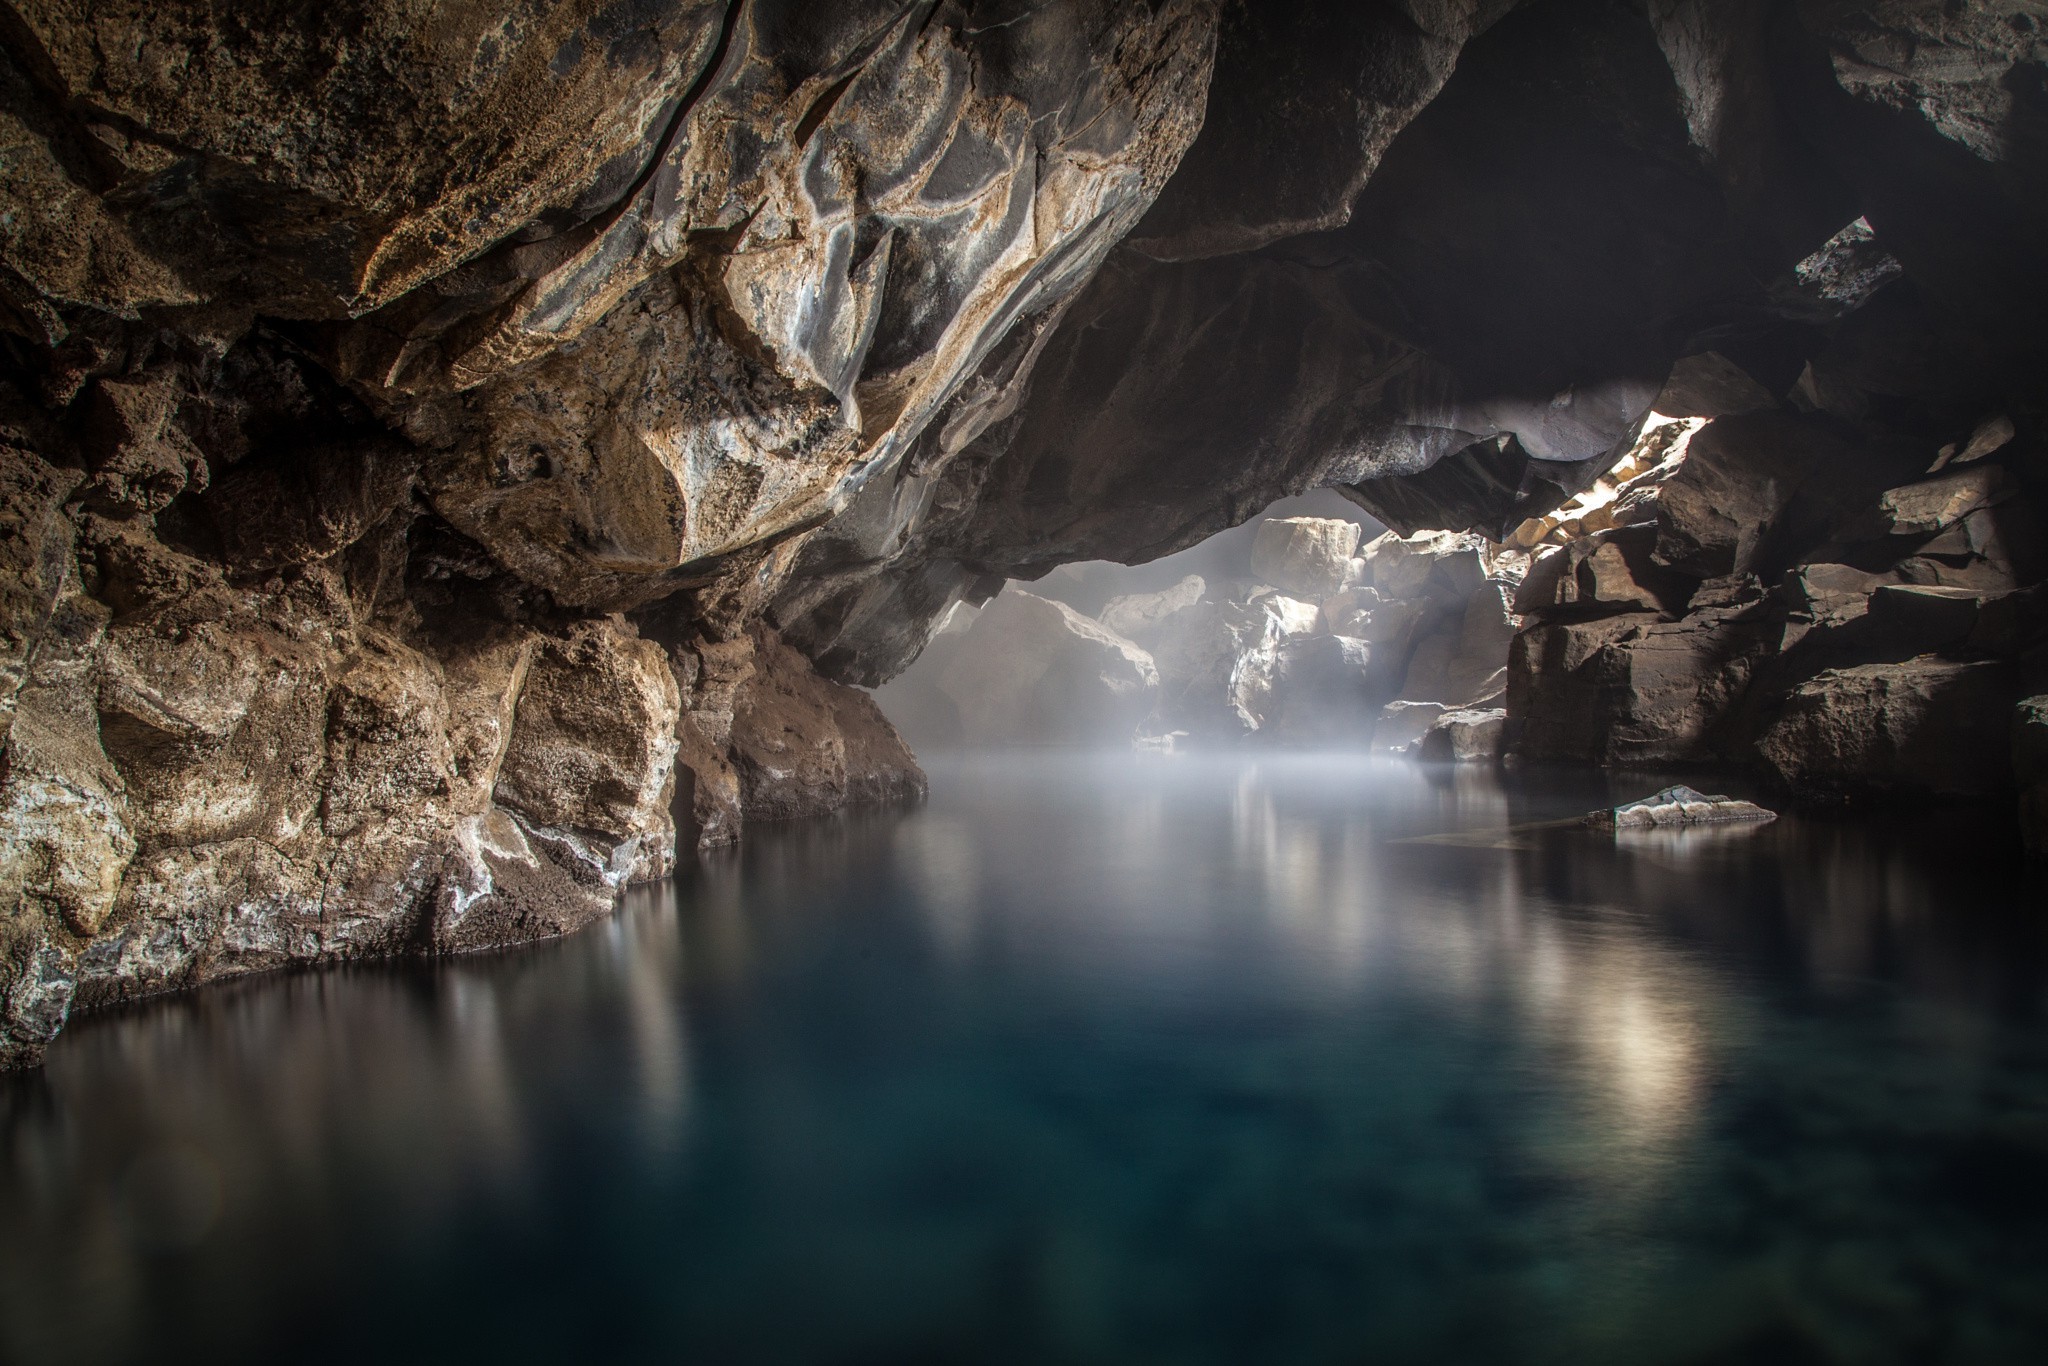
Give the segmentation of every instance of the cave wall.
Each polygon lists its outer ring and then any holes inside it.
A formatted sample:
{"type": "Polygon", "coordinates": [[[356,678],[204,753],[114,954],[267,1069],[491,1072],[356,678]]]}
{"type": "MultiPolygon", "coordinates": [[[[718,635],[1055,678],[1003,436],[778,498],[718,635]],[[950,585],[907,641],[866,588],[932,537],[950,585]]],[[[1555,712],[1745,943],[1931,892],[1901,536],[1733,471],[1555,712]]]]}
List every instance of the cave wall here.
{"type": "Polygon", "coordinates": [[[437,6],[20,0],[0,8],[0,823],[0,1063],[32,1062],[71,1008],[289,963],[508,943],[581,925],[691,844],[735,839],[743,823],[920,791],[916,763],[860,693],[914,659],[947,608],[1075,559],[1159,557],[1306,488],[1336,486],[1391,525],[1502,529],[1582,487],[1619,454],[1678,363],[1713,356],[1841,443],[1946,442],[1993,410],[2038,445],[2048,189],[2040,7],[2029,0],[1401,0],[1268,6],[1244,0],[461,0],[437,6]],[[1802,277],[1795,266],[1861,214],[1898,275],[1802,277]]]}

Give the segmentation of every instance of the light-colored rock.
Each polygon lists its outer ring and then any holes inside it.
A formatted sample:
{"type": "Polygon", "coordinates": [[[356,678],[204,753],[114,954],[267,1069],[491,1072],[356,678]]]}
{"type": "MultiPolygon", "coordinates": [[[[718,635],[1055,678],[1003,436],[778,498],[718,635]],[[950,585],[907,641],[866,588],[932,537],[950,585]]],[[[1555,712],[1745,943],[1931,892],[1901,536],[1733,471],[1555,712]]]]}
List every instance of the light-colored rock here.
{"type": "Polygon", "coordinates": [[[1485,539],[1468,533],[1424,531],[1405,538],[1389,532],[1370,543],[1364,553],[1372,572],[1371,586],[1386,600],[1410,600],[1432,598],[1462,604],[1488,575],[1485,539]]]}
{"type": "Polygon", "coordinates": [[[1649,827],[1673,827],[1722,824],[1761,824],[1775,820],[1778,814],[1751,802],[1720,795],[1703,794],[1686,785],[1673,785],[1645,798],[1588,814],[1586,822],[1594,827],[1621,830],[1649,827]]]}
{"type": "Polygon", "coordinates": [[[1253,575],[1295,597],[1319,600],[1342,589],[1353,576],[1352,562],[1360,540],[1361,528],[1355,523],[1339,519],[1307,517],[1269,518],[1258,527],[1250,556],[1253,575]]]}
{"type": "Polygon", "coordinates": [[[1502,756],[1508,714],[1503,709],[1460,709],[1446,712],[1434,720],[1420,740],[1417,751],[1419,758],[1426,762],[1494,762],[1502,756]]]}
{"type": "Polygon", "coordinates": [[[1148,647],[1157,640],[1162,626],[1173,614],[1200,601],[1207,588],[1201,576],[1189,575],[1172,587],[1155,593],[1124,595],[1111,599],[1097,616],[1106,630],[1148,647]]]}
{"type": "Polygon", "coordinates": [[[1939,532],[2010,495],[2010,479],[1999,465],[1979,465],[1887,491],[1881,496],[1882,511],[1890,531],[1898,536],[1939,532]]]}
{"type": "Polygon", "coordinates": [[[1160,677],[1150,653],[1063,604],[1012,588],[995,599],[980,614],[940,679],[940,686],[958,706],[966,739],[980,745],[1091,743],[1128,743],[1157,700],[1160,677]]]}

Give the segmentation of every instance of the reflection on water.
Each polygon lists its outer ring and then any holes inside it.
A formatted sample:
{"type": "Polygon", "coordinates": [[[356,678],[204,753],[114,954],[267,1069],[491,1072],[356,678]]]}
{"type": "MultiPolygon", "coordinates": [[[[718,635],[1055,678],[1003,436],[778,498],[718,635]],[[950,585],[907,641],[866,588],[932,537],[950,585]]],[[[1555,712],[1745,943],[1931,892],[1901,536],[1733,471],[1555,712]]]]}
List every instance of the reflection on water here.
{"type": "Polygon", "coordinates": [[[563,1359],[809,1362],[1473,1362],[2044,1361],[2048,1338],[2048,948],[2039,896],[2003,833],[1967,811],[1881,824],[1789,818],[1757,830],[1595,836],[1563,818],[1655,787],[1654,780],[1436,773],[1335,755],[1243,759],[980,758],[938,770],[929,806],[769,832],[576,939],[511,954],[256,980],[75,1023],[40,1076],[0,1084],[0,1356],[10,1361],[563,1359]]]}

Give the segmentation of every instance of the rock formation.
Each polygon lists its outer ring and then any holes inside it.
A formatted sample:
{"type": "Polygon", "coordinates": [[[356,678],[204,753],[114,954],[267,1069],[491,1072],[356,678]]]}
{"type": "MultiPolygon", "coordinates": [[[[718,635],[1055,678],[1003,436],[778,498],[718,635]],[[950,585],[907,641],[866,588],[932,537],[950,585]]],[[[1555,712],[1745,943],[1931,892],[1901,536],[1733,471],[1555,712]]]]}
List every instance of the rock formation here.
{"type": "Polygon", "coordinates": [[[1400,533],[1351,587],[1241,597],[1206,584],[1185,661],[1188,706],[1240,727],[1280,693],[1367,681],[1414,719],[1483,700],[1514,585],[1453,533],[1505,543],[1616,465],[1651,408],[1704,421],[1685,459],[1567,527],[1532,585],[1506,694],[1522,752],[1583,760],[1740,758],[1829,791],[2011,790],[2014,703],[2043,692],[2039,561],[2048,177],[2040,15],[2021,2],[1409,0],[1262,6],[1239,0],[669,0],[418,6],[342,0],[314,10],[20,0],[0,25],[0,778],[0,1063],[32,1061],[71,1007],[286,963],[509,942],[582,924],[689,843],[731,840],[744,820],[917,790],[915,764],[855,693],[904,669],[953,609],[1077,559],[1149,560],[1252,517],[1282,494],[1335,485],[1400,533]]]}

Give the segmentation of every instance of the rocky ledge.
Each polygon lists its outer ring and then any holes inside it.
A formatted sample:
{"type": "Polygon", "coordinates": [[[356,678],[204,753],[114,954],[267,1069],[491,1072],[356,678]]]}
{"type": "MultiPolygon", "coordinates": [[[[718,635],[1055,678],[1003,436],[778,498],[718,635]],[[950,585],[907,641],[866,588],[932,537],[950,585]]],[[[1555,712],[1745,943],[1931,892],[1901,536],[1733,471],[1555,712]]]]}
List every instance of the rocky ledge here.
{"type": "MultiPolygon", "coordinates": [[[[72,1007],[285,963],[506,943],[579,925],[693,844],[734,839],[744,822],[917,791],[915,763],[859,693],[903,670],[951,610],[1078,559],[1153,560],[1313,486],[1339,487],[1399,533],[1509,535],[1583,489],[1631,449],[1648,409],[1713,418],[1649,532],[1621,521],[1557,575],[1508,685],[1522,745],[1594,760],[1751,738],[1800,782],[2010,741],[2013,699],[2043,694],[2024,520],[2038,516],[2048,201],[2039,13],[2016,0],[1939,3],[1239,0],[553,0],[437,6],[343,0],[310,9],[18,0],[0,20],[0,1064],[32,1062],[72,1007]]],[[[1224,596],[1221,629],[1282,632],[1285,610],[1224,596]]],[[[1369,637],[1334,626],[1300,647],[1305,670],[1369,637]]]]}

